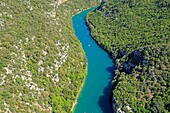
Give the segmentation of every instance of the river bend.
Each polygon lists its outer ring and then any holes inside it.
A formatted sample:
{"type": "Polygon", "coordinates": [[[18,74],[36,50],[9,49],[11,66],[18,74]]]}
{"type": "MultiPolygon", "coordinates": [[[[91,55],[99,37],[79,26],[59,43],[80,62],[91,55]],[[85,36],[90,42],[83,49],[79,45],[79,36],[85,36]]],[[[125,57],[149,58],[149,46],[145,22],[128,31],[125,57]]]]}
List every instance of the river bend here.
{"type": "Polygon", "coordinates": [[[111,113],[112,111],[111,102],[110,104],[109,99],[111,88],[111,83],[113,76],[113,62],[108,53],[107,53],[97,45],[97,44],[92,38],[90,34],[89,28],[87,27],[85,19],[88,12],[92,11],[94,9],[92,8],[87,10],[86,10],[76,15],[72,18],[73,26],[75,33],[75,34],[81,42],[84,50],[85,51],[88,62],[88,74],[85,81],[84,87],[83,87],[78,99],[78,104],[75,106],[74,113],[111,113]]]}

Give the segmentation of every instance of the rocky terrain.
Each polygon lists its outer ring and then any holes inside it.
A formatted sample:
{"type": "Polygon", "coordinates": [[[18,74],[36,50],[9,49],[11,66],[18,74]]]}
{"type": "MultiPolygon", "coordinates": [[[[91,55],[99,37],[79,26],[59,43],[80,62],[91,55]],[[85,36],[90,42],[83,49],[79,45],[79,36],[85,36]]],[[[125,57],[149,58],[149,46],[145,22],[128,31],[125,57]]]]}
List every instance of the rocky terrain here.
{"type": "Polygon", "coordinates": [[[55,1],[51,0],[5,0],[1,0],[0,3],[0,113],[36,112],[47,113],[45,112],[65,113],[72,112],[70,111],[78,93],[84,80],[86,75],[87,65],[85,56],[79,41],[75,36],[72,27],[72,21],[71,19],[73,15],[89,7],[89,1],[73,0],[59,0],[55,1]]]}

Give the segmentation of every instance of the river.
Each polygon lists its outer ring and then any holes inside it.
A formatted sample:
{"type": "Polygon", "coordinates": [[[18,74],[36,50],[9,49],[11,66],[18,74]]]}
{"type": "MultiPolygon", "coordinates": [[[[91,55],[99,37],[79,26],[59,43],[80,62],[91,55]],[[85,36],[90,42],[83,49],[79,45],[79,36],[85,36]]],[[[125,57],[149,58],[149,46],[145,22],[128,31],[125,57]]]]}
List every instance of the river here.
{"type": "Polygon", "coordinates": [[[89,29],[86,24],[85,18],[86,18],[87,13],[93,10],[93,8],[86,10],[76,15],[72,18],[73,26],[75,33],[75,34],[81,42],[84,50],[85,51],[88,62],[88,74],[85,81],[84,85],[78,99],[78,104],[75,106],[74,113],[111,113],[112,111],[112,107],[109,98],[111,90],[111,82],[113,78],[113,61],[110,57],[109,54],[99,47],[95,41],[91,37],[89,29]]]}

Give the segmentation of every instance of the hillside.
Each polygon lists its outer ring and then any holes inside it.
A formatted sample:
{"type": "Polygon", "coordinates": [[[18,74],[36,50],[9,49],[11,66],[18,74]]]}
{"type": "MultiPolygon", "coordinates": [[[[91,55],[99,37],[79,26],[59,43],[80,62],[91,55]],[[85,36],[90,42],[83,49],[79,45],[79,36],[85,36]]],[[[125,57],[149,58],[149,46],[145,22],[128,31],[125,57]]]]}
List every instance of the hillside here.
{"type": "Polygon", "coordinates": [[[70,112],[70,110],[77,95],[85,78],[87,69],[87,65],[85,55],[80,44],[79,40],[75,37],[72,26],[72,16],[78,12],[89,7],[89,1],[85,0],[61,0],[57,1],[51,0],[1,0],[0,3],[0,112],[3,113],[7,112],[20,113],[30,112],[45,113],[49,112],[60,113],[66,113],[70,112]]]}
{"type": "Polygon", "coordinates": [[[136,1],[132,0],[103,0],[100,6],[94,11],[88,15],[87,19],[87,23],[90,28],[92,36],[102,48],[109,52],[113,59],[115,59],[115,73],[113,83],[113,107],[117,107],[117,112],[142,112],[140,113],[154,112],[165,113],[170,112],[170,47],[170,0],[151,0],[147,1],[141,0],[136,1]]]}

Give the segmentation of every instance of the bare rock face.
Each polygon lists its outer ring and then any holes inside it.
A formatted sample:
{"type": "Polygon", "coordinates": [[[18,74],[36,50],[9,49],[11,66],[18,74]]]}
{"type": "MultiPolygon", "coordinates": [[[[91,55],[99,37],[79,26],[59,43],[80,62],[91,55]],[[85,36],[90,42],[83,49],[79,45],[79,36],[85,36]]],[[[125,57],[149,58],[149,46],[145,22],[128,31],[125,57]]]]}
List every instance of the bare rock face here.
{"type": "Polygon", "coordinates": [[[63,4],[61,3],[68,1],[66,0],[57,0],[58,4],[58,5],[63,4]]]}

